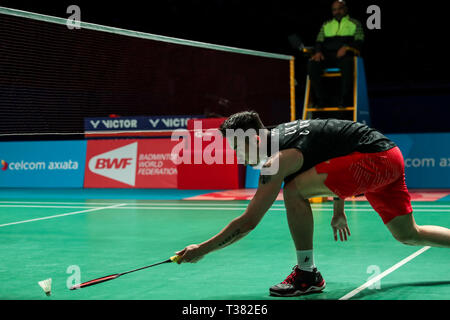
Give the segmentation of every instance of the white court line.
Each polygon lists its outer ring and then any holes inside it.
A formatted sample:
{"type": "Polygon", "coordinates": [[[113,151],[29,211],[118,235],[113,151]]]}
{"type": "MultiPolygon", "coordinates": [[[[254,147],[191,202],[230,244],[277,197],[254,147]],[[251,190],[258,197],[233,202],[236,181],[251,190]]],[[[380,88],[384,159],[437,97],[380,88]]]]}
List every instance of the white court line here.
{"type": "MultiPolygon", "coordinates": [[[[219,211],[224,210],[244,210],[247,208],[245,207],[128,207],[124,208],[113,208],[116,209],[133,209],[154,210],[215,210],[219,211]]],[[[283,208],[270,208],[269,211],[285,211],[285,209],[283,208]]]]}
{"type": "MultiPolygon", "coordinates": [[[[71,209],[75,208],[80,209],[101,209],[103,208],[129,210],[127,209],[153,209],[158,210],[156,209],[169,210],[179,210],[177,209],[184,210],[241,210],[247,207],[182,207],[178,206],[178,207],[173,206],[165,207],[152,206],[146,207],[141,206],[137,207],[133,207],[129,206],[125,207],[118,207],[121,206],[128,205],[124,203],[122,204],[117,204],[113,206],[106,207],[78,206],[54,206],[48,205],[50,206],[42,205],[0,205],[0,208],[67,208],[71,209]]],[[[280,208],[279,210],[285,210],[280,208]]]]}
{"type": "MultiPolygon", "coordinates": [[[[93,208],[86,206],[100,205],[113,205],[118,203],[110,202],[50,202],[28,201],[0,201],[0,204],[34,204],[38,205],[42,204],[55,205],[87,205],[84,207],[79,208],[93,208]]],[[[197,207],[206,206],[214,206],[214,204],[206,203],[188,203],[189,201],[182,203],[169,203],[171,202],[154,203],[150,200],[146,203],[125,202],[126,204],[135,206],[165,206],[167,207],[172,206],[176,207],[181,206],[193,206],[197,207]]],[[[413,206],[414,211],[419,212],[421,208],[428,208],[432,207],[432,209],[427,209],[427,211],[438,212],[445,212],[447,211],[436,210],[436,208],[450,209],[450,205],[425,205],[419,204],[413,206]]],[[[360,204],[355,207],[354,205],[348,204],[345,209],[349,211],[368,208],[372,210],[371,204],[360,204]]],[[[310,205],[313,209],[332,208],[334,204],[330,203],[315,204],[314,203],[310,205]]],[[[221,203],[220,206],[225,207],[239,207],[243,208],[247,207],[248,203],[242,203],[238,204],[234,203],[221,203]]],[[[285,208],[284,204],[280,203],[274,203],[271,207],[278,208],[285,208]]]]}
{"type": "MultiPolygon", "coordinates": [[[[150,206],[143,204],[140,206],[130,206],[130,203],[124,203],[121,205],[127,205],[127,207],[120,207],[116,205],[109,206],[111,209],[120,210],[131,210],[129,209],[138,210],[245,210],[248,206],[236,206],[222,207],[212,206],[208,207],[204,206],[203,207],[185,206],[185,204],[181,204],[170,206],[154,206],[153,204],[150,206]]],[[[0,208],[52,208],[85,209],[100,209],[103,207],[85,206],[65,206],[43,205],[5,205],[0,205],[0,208]]],[[[345,211],[348,212],[375,212],[373,208],[369,207],[365,208],[346,208],[345,211]]],[[[415,209],[414,212],[435,212],[450,213],[450,209],[415,209]]],[[[333,207],[323,207],[313,208],[314,211],[317,212],[323,211],[330,212],[334,210],[333,207]]],[[[268,210],[277,211],[285,211],[284,206],[273,206],[268,210]]]]}
{"type": "Polygon", "coordinates": [[[1,224],[0,227],[3,227],[11,225],[21,224],[31,222],[56,218],[66,216],[72,215],[89,212],[97,211],[107,209],[111,209],[120,206],[127,205],[125,204],[116,204],[116,205],[104,207],[95,208],[91,209],[73,212],[62,214],[32,219],[14,222],[11,223],[1,224]]]}
{"type": "MultiPolygon", "coordinates": [[[[413,210],[415,208],[427,208],[431,207],[436,208],[434,207],[441,208],[450,208],[450,205],[445,205],[429,204],[431,205],[416,204],[412,203],[413,210]]],[[[356,206],[359,207],[371,207],[371,205],[369,204],[360,204],[356,206]]],[[[354,206],[353,204],[346,204],[346,208],[354,206]]]]}
{"type": "Polygon", "coordinates": [[[50,201],[46,202],[38,201],[0,201],[0,204],[49,204],[70,205],[79,205],[83,204],[96,205],[114,205],[119,203],[117,202],[88,202],[90,201],[85,202],[81,201],[77,202],[60,202],[50,201]]]}
{"type": "Polygon", "coordinates": [[[360,292],[373,284],[386,276],[402,266],[430,248],[430,246],[425,246],[399,262],[383,272],[377,276],[368,281],[359,287],[343,296],[343,297],[339,298],[339,300],[347,300],[351,298],[360,292]]]}
{"type": "MultiPolygon", "coordinates": [[[[169,207],[160,207],[150,206],[146,207],[142,206],[140,207],[134,207],[128,206],[121,208],[112,208],[119,210],[125,210],[132,209],[137,210],[141,209],[146,210],[159,210],[157,209],[166,210],[242,210],[247,208],[245,207],[182,207],[184,206],[176,207],[175,206],[169,207]]],[[[371,208],[346,208],[345,211],[348,212],[375,212],[375,210],[371,208]]],[[[413,212],[441,212],[450,213],[450,210],[428,209],[418,209],[413,212]]],[[[322,211],[331,212],[335,210],[331,207],[329,208],[313,208],[313,211],[318,212],[322,211]]],[[[277,211],[286,211],[285,207],[272,207],[268,210],[277,211]]]]}
{"type": "MultiPolygon", "coordinates": [[[[79,205],[83,204],[90,205],[113,205],[117,203],[109,202],[88,202],[90,201],[84,202],[43,202],[21,201],[0,201],[0,204],[48,204],[71,205],[79,205]]],[[[214,205],[209,203],[182,203],[184,204],[176,203],[152,203],[152,200],[147,200],[150,202],[144,203],[127,202],[126,204],[131,204],[135,206],[146,206],[150,205],[155,206],[161,205],[162,206],[177,206],[181,205],[186,206],[209,206],[214,205]]],[[[235,204],[237,203],[222,203],[219,205],[228,206],[247,206],[247,203],[235,204]]],[[[274,203],[273,206],[284,206],[284,204],[280,204],[274,203]]]]}
{"type": "MultiPolygon", "coordinates": [[[[69,202],[60,202],[18,201],[0,201],[0,204],[34,204],[38,205],[42,204],[75,205],[113,205],[118,204],[113,202],[69,202]]],[[[192,201],[181,200],[187,202],[183,203],[173,203],[167,202],[157,203],[153,203],[153,200],[148,200],[148,202],[144,203],[126,202],[126,204],[137,206],[181,206],[211,206],[214,204],[206,203],[186,203],[192,201]]],[[[420,204],[414,205],[413,203],[413,208],[449,208],[450,210],[450,205],[436,205],[438,204],[426,205],[420,204]]],[[[319,204],[320,203],[311,203],[312,208],[323,208],[334,207],[332,202],[319,204]]],[[[226,207],[226,206],[233,207],[245,207],[249,204],[243,203],[238,204],[234,203],[222,203],[219,205],[226,207]]],[[[357,208],[373,208],[368,204],[361,204],[356,205],[357,208]]],[[[274,203],[271,207],[284,207],[284,204],[274,203]]],[[[353,209],[354,205],[349,204],[344,208],[349,210],[353,209]]]]}
{"type": "Polygon", "coordinates": [[[97,206],[69,206],[49,205],[0,205],[0,209],[1,207],[6,208],[64,208],[75,209],[73,208],[81,209],[86,208],[84,209],[95,208],[101,208],[97,206]]]}
{"type": "MultiPolygon", "coordinates": [[[[239,210],[244,210],[248,207],[245,206],[241,207],[219,207],[215,206],[209,207],[195,207],[191,206],[187,207],[181,206],[142,206],[134,207],[129,205],[125,207],[118,207],[113,206],[109,207],[110,209],[121,210],[180,210],[239,210]]],[[[34,205],[0,205],[0,207],[9,208],[81,208],[100,209],[104,207],[75,206],[56,206],[34,205]]],[[[350,208],[345,211],[352,211],[371,212],[374,210],[370,208],[360,208],[362,209],[354,208],[350,208]]],[[[283,207],[272,207],[268,210],[277,211],[285,211],[284,205],[283,207]]],[[[333,208],[319,208],[313,210],[317,211],[333,211],[333,208]]],[[[127,205],[126,203],[121,205],[127,205]]]]}

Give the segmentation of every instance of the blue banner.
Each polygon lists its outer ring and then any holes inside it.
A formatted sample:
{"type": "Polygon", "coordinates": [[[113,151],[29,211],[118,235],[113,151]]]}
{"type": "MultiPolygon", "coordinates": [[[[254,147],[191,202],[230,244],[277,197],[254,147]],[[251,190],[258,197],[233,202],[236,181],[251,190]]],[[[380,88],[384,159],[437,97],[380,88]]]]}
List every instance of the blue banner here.
{"type": "Polygon", "coordinates": [[[419,134],[392,134],[386,135],[398,145],[402,152],[405,163],[405,171],[406,181],[408,188],[423,189],[450,188],[450,133],[423,133],[419,134]]]}
{"type": "Polygon", "coordinates": [[[32,142],[0,142],[0,187],[62,187],[79,188],[83,187],[87,144],[87,141],[36,141],[32,142]]]}
{"type": "Polygon", "coordinates": [[[124,117],[120,117],[112,118],[108,117],[96,118],[85,118],[85,131],[121,131],[144,130],[167,130],[186,129],[188,120],[191,119],[205,118],[201,115],[179,115],[177,116],[146,116],[124,117]]]}

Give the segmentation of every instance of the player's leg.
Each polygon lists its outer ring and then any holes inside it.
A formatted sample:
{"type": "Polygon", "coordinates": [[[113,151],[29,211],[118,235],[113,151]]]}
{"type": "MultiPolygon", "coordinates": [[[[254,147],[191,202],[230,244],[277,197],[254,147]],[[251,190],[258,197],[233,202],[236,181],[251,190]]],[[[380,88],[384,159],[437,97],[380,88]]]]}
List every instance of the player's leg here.
{"type": "Polygon", "coordinates": [[[309,200],[309,198],[321,196],[331,196],[335,197],[336,195],[330,191],[324,183],[328,174],[318,174],[315,168],[312,168],[297,176],[290,181],[285,183],[283,190],[283,194],[287,215],[288,224],[293,241],[297,250],[312,250],[313,246],[313,233],[314,225],[312,212],[309,200]]]}
{"type": "Polygon", "coordinates": [[[450,229],[439,226],[426,225],[424,226],[417,225],[413,216],[413,210],[410,201],[410,197],[405,185],[403,177],[396,181],[376,191],[367,192],[365,195],[371,205],[378,213],[389,230],[395,239],[407,245],[445,247],[450,247],[450,229]]]}
{"type": "Polygon", "coordinates": [[[444,227],[431,225],[417,225],[415,221],[412,213],[406,215],[398,216],[394,218],[388,223],[386,225],[396,240],[408,245],[424,246],[443,247],[450,248],[450,229],[444,227]]]}
{"type": "Polygon", "coordinates": [[[394,148],[384,153],[383,161],[371,161],[374,165],[374,171],[379,173],[375,180],[383,185],[374,187],[369,191],[365,192],[365,196],[371,205],[379,214],[383,221],[394,237],[394,238],[403,243],[409,245],[417,245],[443,247],[450,247],[450,229],[444,227],[427,225],[423,226],[417,225],[412,214],[413,210],[411,203],[411,198],[408,191],[405,180],[404,165],[403,157],[399,148],[394,148]],[[384,184],[383,181],[387,181],[386,176],[390,181],[384,184]],[[392,176],[397,178],[390,179],[392,176]]]}
{"type": "Polygon", "coordinates": [[[322,291],[325,287],[325,282],[320,274],[314,264],[313,247],[313,233],[314,225],[311,207],[308,198],[316,195],[330,192],[323,184],[327,174],[318,175],[314,168],[298,176],[284,185],[283,192],[284,200],[287,214],[287,218],[290,232],[295,245],[297,255],[298,265],[294,267],[293,272],[281,283],[270,288],[270,294],[277,296],[294,296],[307,293],[322,291]]]}
{"type": "Polygon", "coordinates": [[[316,167],[310,169],[297,176],[292,180],[293,184],[286,184],[285,187],[289,188],[295,191],[301,198],[305,199],[309,199],[314,197],[325,196],[329,196],[336,197],[336,194],[332,192],[329,188],[325,183],[327,179],[328,173],[318,173],[316,167]]]}
{"type": "Polygon", "coordinates": [[[313,233],[314,225],[312,212],[309,200],[302,197],[298,191],[294,181],[291,181],[284,186],[283,191],[283,195],[287,214],[287,218],[290,231],[293,240],[297,251],[302,250],[313,250],[313,233]]]}
{"type": "Polygon", "coordinates": [[[327,177],[325,173],[318,174],[315,168],[312,168],[285,183],[283,190],[284,201],[287,213],[287,219],[291,235],[297,250],[310,250],[313,246],[313,231],[314,225],[311,207],[308,199],[313,197],[324,196],[336,196],[324,183],[327,177]]]}

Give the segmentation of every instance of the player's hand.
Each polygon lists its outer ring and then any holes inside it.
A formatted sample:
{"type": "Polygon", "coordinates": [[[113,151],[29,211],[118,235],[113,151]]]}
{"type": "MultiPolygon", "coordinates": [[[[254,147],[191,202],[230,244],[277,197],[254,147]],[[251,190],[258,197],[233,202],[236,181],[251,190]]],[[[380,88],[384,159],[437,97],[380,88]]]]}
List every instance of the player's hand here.
{"type": "Polygon", "coordinates": [[[310,60],[312,60],[318,62],[319,62],[325,59],[325,58],[322,52],[318,52],[316,53],[312,56],[310,60]]]}
{"type": "Polygon", "coordinates": [[[345,46],[341,47],[337,52],[337,58],[341,58],[345,56],[347,51],[347,47],[345,46]]]}
{"type": "Polygon", "coordinates": [[[347,237],[351,235],[350,232],[347,222],[347,219],[345,213],[343,213],[338,215],[334,215],[331,221],[331,228],[332,226],[335,241],[339,241],[338,240],[337,234],[339,233],[340,240],[343,241],[347,241],[347,237]]]}
{"type": "Polygon", "coordinates": [[[177,262],[179,264],[184,262],[195,263],[197,262],[204,257],[204,253],[200,251],[200,246],[196,244],[193,244],[188,246],[182,250],[175,253],[180,257],[177,262]]]}

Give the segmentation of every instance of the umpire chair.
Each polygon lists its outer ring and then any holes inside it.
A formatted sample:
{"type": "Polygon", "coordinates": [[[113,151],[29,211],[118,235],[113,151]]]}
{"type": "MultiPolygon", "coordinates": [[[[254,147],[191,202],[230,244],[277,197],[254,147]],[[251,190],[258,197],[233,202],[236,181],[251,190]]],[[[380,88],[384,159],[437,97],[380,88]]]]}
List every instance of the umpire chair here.
{"type": "MultiPolygon", "coordinates": [[[[322,112],[332,117],[334,112],[338,113],[342,119],[342,114],[348,114],[347,119],[363,123],[370,125],[370,118],[369,103],[363,58],[360,55],[359,51],[353,48],[349,49],[354,52],[353,85],[353,103],[349,106],[332,106],[320,108],[313,104],[313,100],[311,86],[311,82],[308,74],[306,80],[304,101],[302,119],[306,120],[315,117],[321,117],[322,112]]],[[[322,75],[323,78],[334,79],[342,76],[341,70],[338,68],[327,68],[322,75]]],[[[311,56],[312,48],[304,47],[302,51],[311,56]]]]}

